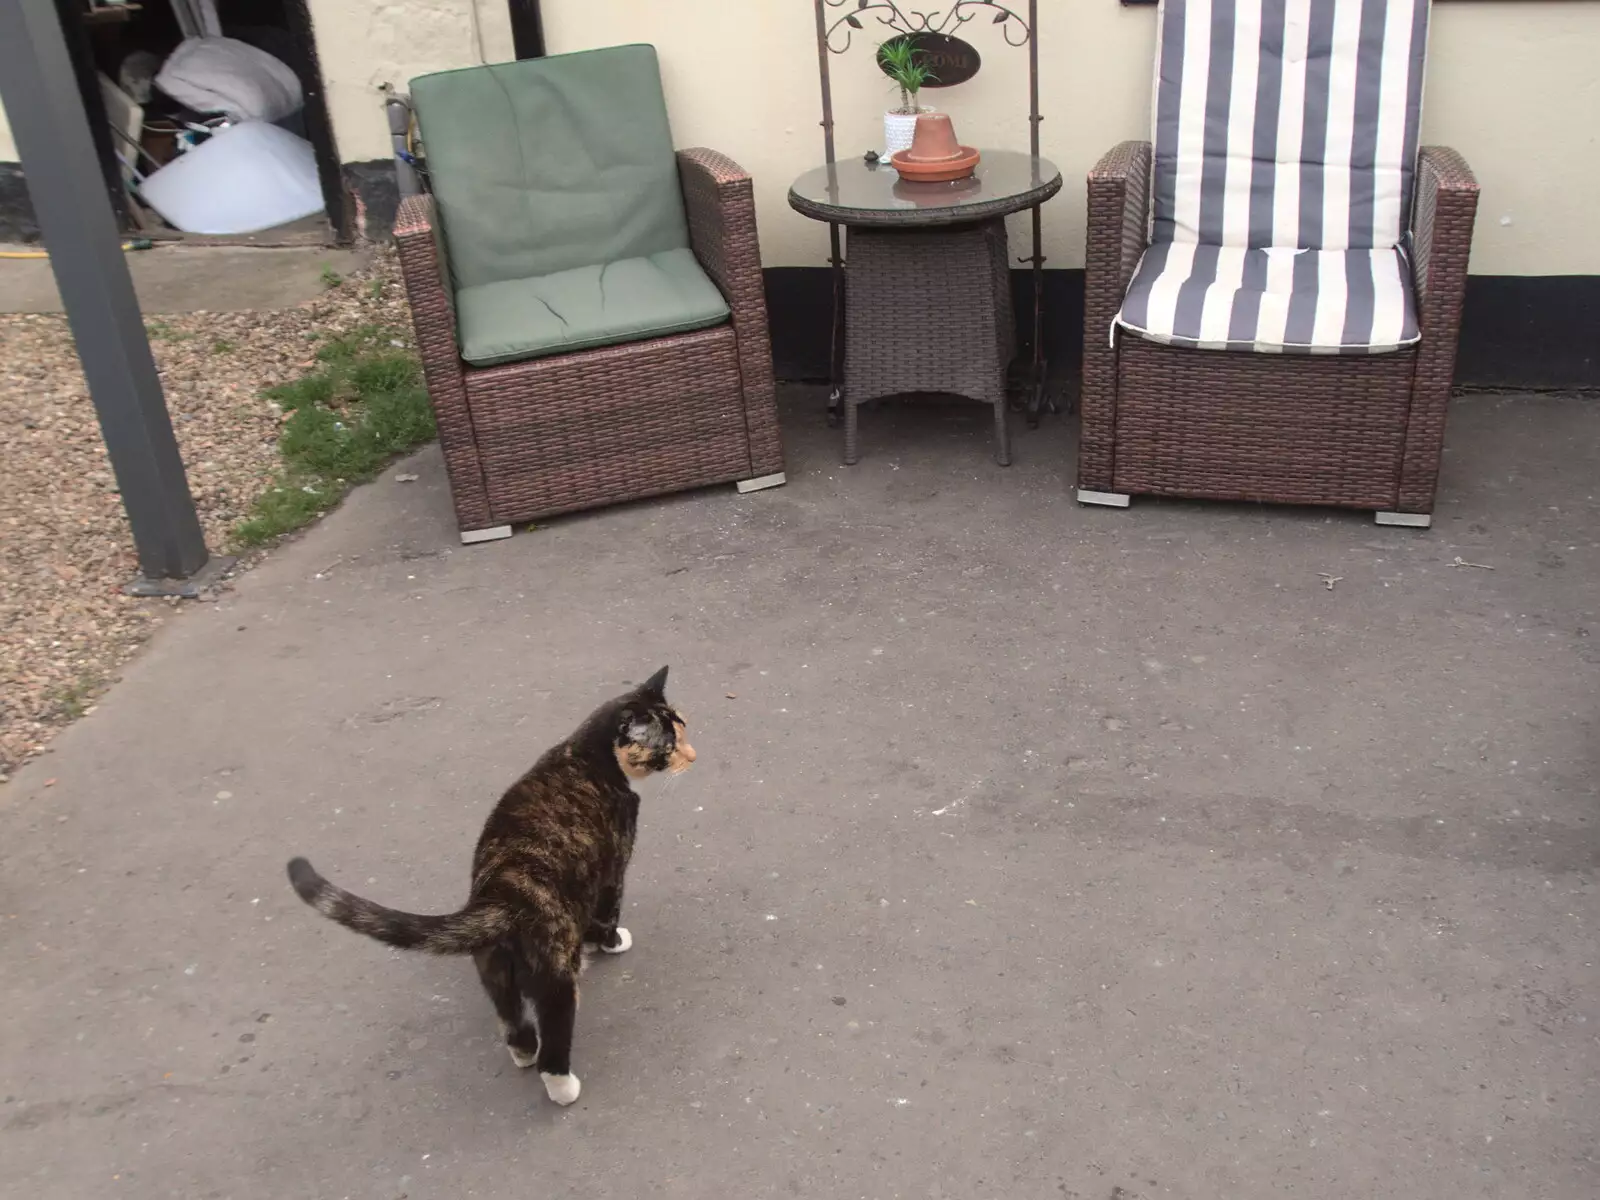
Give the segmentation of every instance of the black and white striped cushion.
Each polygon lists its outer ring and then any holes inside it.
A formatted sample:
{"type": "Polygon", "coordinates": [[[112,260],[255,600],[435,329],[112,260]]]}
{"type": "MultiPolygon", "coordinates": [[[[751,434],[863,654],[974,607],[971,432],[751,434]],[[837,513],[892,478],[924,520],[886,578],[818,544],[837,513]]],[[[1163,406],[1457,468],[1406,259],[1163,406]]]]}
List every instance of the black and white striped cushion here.
{"type": "Polygon", "coordinates": [[[1402,255],[1415,166],[1429,0],[1162,0],[1153,109],[1154,138],[1151,243],[1119,323],[1151,337],[1187,345],[1358,352],[1392,349],[1416,340],[1410,273],[1402,255]]]}
{"type": "Polygon", "coordinates": [[[1284,352],[1369,354],[1397,350],[1420,339],[1407,262],[1398,249],[1314,250],[1230,247],[1180,242],[1155,245],[1142,257],[1117,320],[1125,328],[1156,341],[1195,348],[1284,352]]]}

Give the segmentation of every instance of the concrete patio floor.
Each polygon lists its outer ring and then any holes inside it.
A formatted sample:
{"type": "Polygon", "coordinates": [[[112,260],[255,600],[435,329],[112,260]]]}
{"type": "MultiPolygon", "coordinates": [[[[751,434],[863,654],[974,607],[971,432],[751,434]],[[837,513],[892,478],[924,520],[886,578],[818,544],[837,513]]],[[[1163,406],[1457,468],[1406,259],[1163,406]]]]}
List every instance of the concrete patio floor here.
{"type": "Polygon", "coordinates": [[[1071,422],[1017,434],[1015,467],[992,466],[982,408],[863,413],[863,462],[843,470],[813,390],[786,396],[790,486],[741,498],[730,488],[551,522],[505,543],[458,548],[438,453],[417,457],[418,483],[385,479],[162,636],[103,703],[0,795],[0,1194],[42,1200],[100,1197],[907,1197],[1589,1199],[1600,1194],[1600,981],[1595,867],[1600,863],[1600,403],[1546,398],[1469,397],[1455,405],[1438,525],[1429,533],[1378,528],[1364,515],[1145,502],[1128,511],[1081,510],[1069,500],[1071,422]],[[303,852],[333,879],[385,903],[427,912],[458,906],[478,825],[504,785],[597,701],[665,662],[694,730],[699,766],[646,800],[626,919],[638,944],[588,974],[575,1056],[584,1097],[562,1111],[502,1051],[469,963],[393,953],[319,920],[286,886],[283,861],[303,852]]]}
{"type": "MultiPolygon", "coordinates": [[[[370,257],[364,251],[324,246],[255,247],[251,246],[160,244],[148,250],[129,253],[126,257],[142,310],[147,314],[170,314],[199,311],[251,311],[286,308],[316,297],[328,289],[327,272],[342,274],[359,269],[370,257]]],[[[55,313],[63,310],[49,258],[0,258],[0,313],[55,313]]],[[[38,247],[0,246],[0,250],[36,254],[38,247]]]]}

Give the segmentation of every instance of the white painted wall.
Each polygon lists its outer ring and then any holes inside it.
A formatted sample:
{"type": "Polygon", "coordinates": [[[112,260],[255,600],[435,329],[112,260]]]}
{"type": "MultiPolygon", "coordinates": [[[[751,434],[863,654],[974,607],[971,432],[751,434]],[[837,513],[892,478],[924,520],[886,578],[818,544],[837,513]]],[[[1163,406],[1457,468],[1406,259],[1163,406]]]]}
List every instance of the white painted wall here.
{"type": "MultiPolygon", "coordinates": [[[[1475,0],[1435,5],[1425,112],[1424,140],[1452,145],[1465,154],[1484,188],[1471,269],[1480,274],[1600,274],[1600,233],[1592,219],[1600,177],[1600,3],[1475,0]]],[[[651,41],[660,49],[674,131],[679,144],[710,144],[739,160],[756,176],[764,258],[768,265],[806,265],[824,261],[826,229],[790,211],[784,197],[794,175],[821,157],[812,7],[804,0],[544,0],[546,40],[552,54],[627,40],[651,41]]],[[[1085,172],[1106,148],[1124,138],[1148,136],[1155,11],[1124,7],[1113,0],[1040,0],[1042,151],[1062,169],[1068,184],[1045,208],[1045,251],[1053,267],[1083,265],[1085,172]]],[[[964,29],[985,59],[974,82],[936,93],[934,103],[952,115],[964,143],[1026,147],[1026,58],[975,21],[964,29]]],[[[859,153],[882,139],[875,130],[888,89],[871,62],[870,32],[852,52],[832,59],[838,155],[859,153]]]]}
{"type": "MultiPolygon", "coordinates": [[[[1590,217],[1600,190],[1600,8],[1593,0],[1476,0],[1435,6],[1426,103],[1424,140],[1453,145],[1466,155],[1484,188],[1471,268],[1479,274],[1600,274],[1600,234],[1590,217]]],[[[660,52],[675,136],[680,145],[710,145],[740,160],[756,177],[764,259],[768,265],[814,265],[824,261],[826,229],[791,212],[784,198],[793,176],[822,158],[813,19],[810,0],[542,0],[547,44],[552,54],[629,41],[653,42],[660,52]]],[[[1151,8],[1125,9],[1114,0],[1041,0],[1043,149],[1063,169],[1068,185],[1045,209],[1046,252],[1053,267],[1082,266],[1085,173],[1103,150],[1122,138],[1147,136],[1154,16],[1151,8]]],[[[341,158],[348,161],[388,157],[389,147],[379,85],[479,61],[471,14],[476,4],[484,53],[492,61],[511,57],[511,40],[505,0],[310,0],[341,158]]],[[[975,21],[963,30],[984,56],[983,72],[969,84],[936,93],[935,103],[952,114],[963,141],[980,145],[1026,147],[1026,57],[975,21]]],[[[871,60],[869,31],[849,54],[832,58],[838,154],[856,154],[880,142],[879,115],[890,92],[871,60]]],[[[0,120],[0,159],[16,158],[0,120]]]]}
{"type": "Polygon", "coordinates": [[[514,58],[507,0],[308,0],[340,158],[347,162],[386,158],[392,154],[381,88],[386,83],[403,92],[411,78],[430,72],[514,58]]]}

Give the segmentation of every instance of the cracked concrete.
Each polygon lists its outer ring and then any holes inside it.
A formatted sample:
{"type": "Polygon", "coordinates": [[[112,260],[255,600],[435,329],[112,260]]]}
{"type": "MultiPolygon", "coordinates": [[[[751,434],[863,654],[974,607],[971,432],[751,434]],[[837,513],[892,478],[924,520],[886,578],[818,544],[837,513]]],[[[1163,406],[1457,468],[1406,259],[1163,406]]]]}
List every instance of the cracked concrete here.
{"type": "Polygon", "coordinates": [[[559,520],[490,547],[458,548],[436,450],[362,491],[329,520],[167,631],[93,714],[0,793],[0,1193],[24,1197],[713,1197],[1404,1197],[1408,1200],[1587,1200],[1600,1192],[1600,971],[1596,971],[1600,656],[1600,406],[1576,400],[1476,397],[1455,404],[1438,525],[1430,533],[1376,528],[1362,515],[1139,501],[1127,512],[1079,509],[1069,500],[1071,426],[1018,433],[1012,469],[992,466],[983,408],[865,411],[861,465],[843,470],[813,391],[786,397],[790,486],[741,498],[730,488],[559,520]],[[468,963],[392,953],[315,918],[287,888],[283,860],[305,852],[333,879],[383,902],[430,912],[459,904],[477,826],[502,787],[595,701],[665,661],[696,734],[697,769],[646,798],[626,917],[638,945],[588,973],[575,1053],[583,1099],[561,1111],[505,1055],[468,963]]]}

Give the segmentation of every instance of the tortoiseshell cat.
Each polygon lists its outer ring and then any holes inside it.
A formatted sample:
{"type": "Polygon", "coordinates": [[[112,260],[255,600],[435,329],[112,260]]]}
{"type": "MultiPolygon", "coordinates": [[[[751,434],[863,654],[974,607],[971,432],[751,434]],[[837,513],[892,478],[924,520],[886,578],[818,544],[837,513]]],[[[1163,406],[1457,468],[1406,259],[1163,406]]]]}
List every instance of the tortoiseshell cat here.
{"type": "Polygon", "coordinates": [[[624,877],[634,845],[639,798],[630,783],[661,772],[682,773],[696,760],[683,720],[663,695],[668,669],[664,667],[640,687],[598,708],[571,736],[548,751],[504,795],[486,822],[475,851],[470,896],[461,911],[433,917],[385,908],[330,884],[302,857],[288,863],[289,878],[300,897],[329,919],[389,945],[437,954],[472,954],[514,1063],[520,1068],[537,1064],[550,1099],[565,1106],[576,1101],[581,1083],[571,1068],[571,1048],[584,944],[618,955],[632,947],[630,932],[619,926],[624,877]]]}

